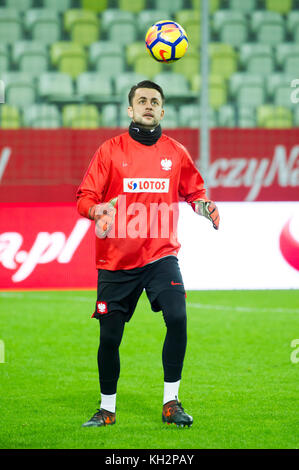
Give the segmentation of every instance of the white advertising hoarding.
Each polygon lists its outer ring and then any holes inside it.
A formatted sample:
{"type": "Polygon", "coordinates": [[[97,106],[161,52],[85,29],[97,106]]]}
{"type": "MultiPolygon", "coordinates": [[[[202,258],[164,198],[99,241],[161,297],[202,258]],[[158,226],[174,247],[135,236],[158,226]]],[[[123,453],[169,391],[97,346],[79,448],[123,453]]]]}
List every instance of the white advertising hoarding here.
{"type": "Polygon", "coordinates": [[[181,249],[179,255],[180,264],[186,289],[194,290],[215,289],[299,289],[299,202],[256,202],[246,203],[225,202],[217,204],[220,214],[220,227],[217,232],[208,220],[197,216],[187,204],[180,204],[180,214],[178,232],[181,249]]]}

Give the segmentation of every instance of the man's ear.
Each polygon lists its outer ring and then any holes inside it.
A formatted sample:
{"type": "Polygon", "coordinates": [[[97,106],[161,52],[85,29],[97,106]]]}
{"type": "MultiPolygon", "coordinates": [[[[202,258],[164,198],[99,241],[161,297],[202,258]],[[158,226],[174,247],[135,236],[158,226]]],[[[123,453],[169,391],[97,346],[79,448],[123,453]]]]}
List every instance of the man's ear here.
{"type": "Polygon", "coordinates": [[[163,108],[162,107],[161,114],[161,119],[163,119],[165,112],[163,108]]]}
{"type": "Polygon", "coordinates": [[[127,110],[128,115],[132,120],[133,116],[133,109],[130,105],[127,110]]]}

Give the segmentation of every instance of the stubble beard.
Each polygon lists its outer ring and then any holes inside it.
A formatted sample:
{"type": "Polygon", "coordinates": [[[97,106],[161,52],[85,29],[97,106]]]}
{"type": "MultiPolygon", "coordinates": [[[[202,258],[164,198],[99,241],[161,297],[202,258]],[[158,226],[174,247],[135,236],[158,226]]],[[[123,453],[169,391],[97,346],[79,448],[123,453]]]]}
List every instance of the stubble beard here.
{"type": "Polygon", "coordinates": [[[152,124],[148,124],[144,122],[142,117],[138,119],[133,117],[133,122],[137,124],[142,128],[149,130],[153,130],[154,129],[159,125],[159,121],[155,118],[153,118],[152,124]]]}

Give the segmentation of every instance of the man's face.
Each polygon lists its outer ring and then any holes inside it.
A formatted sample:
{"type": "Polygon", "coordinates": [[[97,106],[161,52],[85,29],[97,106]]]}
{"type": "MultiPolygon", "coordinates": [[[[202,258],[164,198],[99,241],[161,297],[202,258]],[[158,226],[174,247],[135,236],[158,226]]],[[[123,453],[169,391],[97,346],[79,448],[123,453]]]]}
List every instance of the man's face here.
{"type": "Polygon", "coordinates": [[[164,110],[162,107],[162,98],[160,94],[157,90],[153,89],[145,88],[138,88],[135,92],[133,99],[132,106],[128,106],[128,116],[136,123],[145,128],[150,129],[154,129],[160,122],[164,115],[164,110]]]}

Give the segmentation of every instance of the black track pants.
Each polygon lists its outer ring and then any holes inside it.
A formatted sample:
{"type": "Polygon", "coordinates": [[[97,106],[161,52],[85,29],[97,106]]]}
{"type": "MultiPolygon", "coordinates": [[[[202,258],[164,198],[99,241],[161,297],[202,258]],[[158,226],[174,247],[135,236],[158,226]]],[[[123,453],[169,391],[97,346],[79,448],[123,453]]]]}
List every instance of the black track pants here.
{"type": "MultiPolygon", "coordinates": [[[[186,349],[187,337],[187,329],[185,297],[183,292],[165,290],[158,295],[157,300],[161,308],[166,326],[166,334],[163,346],[162,355],[162,359],[164,374],[164,380],[167,382],[174,382],[181,379],[184,358],[186,349]]],[[[98,351],[98,363],[100,387],[102,393],[107,394],[112,394],[116,393],[120,369],[119,347],[121,343],[125,322],[125,317],[122,312],[116,312],[109,317],[103,318],[100,322],[100,343],[98,351]]]]}

